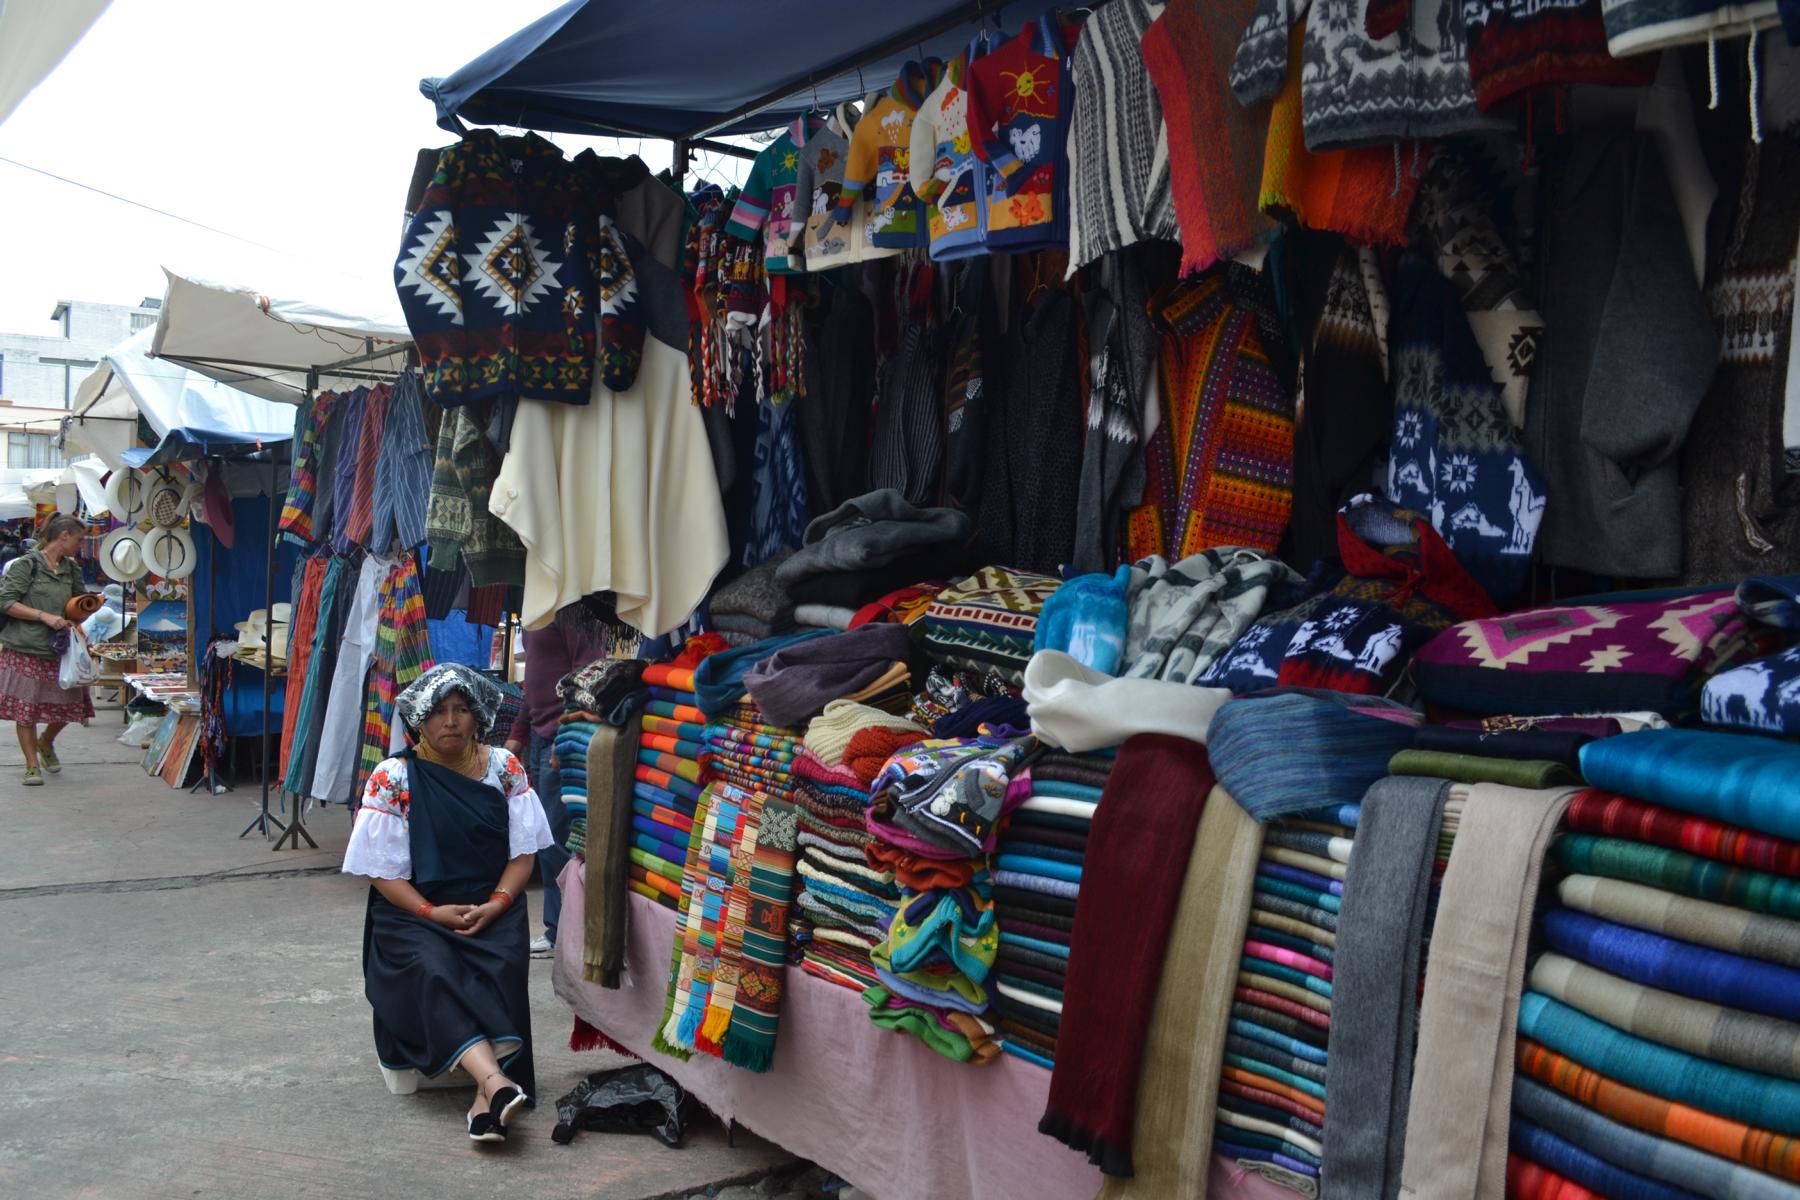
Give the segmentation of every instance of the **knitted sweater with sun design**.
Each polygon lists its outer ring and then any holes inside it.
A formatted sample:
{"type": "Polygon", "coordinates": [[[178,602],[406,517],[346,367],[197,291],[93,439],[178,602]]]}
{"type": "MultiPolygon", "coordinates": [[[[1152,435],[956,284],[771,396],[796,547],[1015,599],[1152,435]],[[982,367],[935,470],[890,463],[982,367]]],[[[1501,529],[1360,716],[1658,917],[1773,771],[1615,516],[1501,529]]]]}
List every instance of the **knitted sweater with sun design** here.
{"type": "Polygon", "coordinates": [[[989,164],[988,243],[990,250],[1016,253],[1066,244],[1068,168],[1064,150],[1073,97],[1069,82],[1071,50],[1080,33],[1080,24],[1046,13],[1026,26],[1018,35],[968,66],[968,121],[974,155],[989,164]]]}
{"type": "Polygon", "coordinates": [[[405,232],[394,272],[399,299],[420,356],[421,381],[427,396],[441,407],[456,407],[493,399],[533,399],[585,405],[591,396],[597,346],[597,295],[590,242],[597,236],[598,212],[580,185],[581,178],[552,143],[534,134],[506,138],[489,129],[475,129],[439,155],[436,172],[405,232]]]}

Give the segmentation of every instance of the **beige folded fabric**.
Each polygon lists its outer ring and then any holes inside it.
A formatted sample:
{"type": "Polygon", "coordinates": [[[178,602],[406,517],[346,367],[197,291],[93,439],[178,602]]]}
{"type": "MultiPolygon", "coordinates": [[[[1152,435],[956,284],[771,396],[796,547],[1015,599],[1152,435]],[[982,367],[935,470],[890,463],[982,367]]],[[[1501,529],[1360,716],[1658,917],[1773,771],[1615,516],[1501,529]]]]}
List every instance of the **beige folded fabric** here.
{"type": "Polygon", "coordinates": [[[1800,921],[1753,912],[1741,908],[1685,896],[1633,882],[1583,875],[1571,875],[1560,881],[1557,893],[1565,906],[1611,921],[1647,930],[1673,938],[1800,969],[1800,921]]]}

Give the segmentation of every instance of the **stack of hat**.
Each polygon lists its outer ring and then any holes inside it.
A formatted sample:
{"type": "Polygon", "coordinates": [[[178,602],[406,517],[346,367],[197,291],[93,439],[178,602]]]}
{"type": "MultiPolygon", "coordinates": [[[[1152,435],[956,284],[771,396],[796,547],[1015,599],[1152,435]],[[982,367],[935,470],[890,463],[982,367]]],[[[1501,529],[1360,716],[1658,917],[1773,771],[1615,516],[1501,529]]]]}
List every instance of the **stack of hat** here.
{"type": "Polygon", "coordinates": [[[869,787],[892,753],[923,738],[926,730],[906,719],[854,701],[837,700],[811,721],[792,768],[795,801],[799,807],[799,893],[790,914],[793,940],[802,953],[801,967],[816,976],[860,991],[878,982],[870,952],[884,940],[901,898],[892,868],[868,863],[863,849],[874,841],[865,824],[869,787]]]}
{"type": "Polygon", "coordinates": [[[260,608],[252,611],[246,619],[235,624],[238,648],[233,657],[257,665],[265,665],[272,660],[276,666],[285,666],[288,658],[292,606],[286,602],[273,606],[273,620],[270,615],[271,610],[260,608]]]}
{"type": "Polygon", "coordinates": [[[917,1035],[933,1050],[955,1061],[988,1062],[1000,1053],[996,1027],[985,1017],[991,1005],[990,978],[1001,942],[987,860],[1006,810],[1013,777],[1036,746],[1034,738],[981,737],[925,740],[894,755],[876,777],[866,821],[876,840],[864,849],[869,865],[893,870],[902,887],[902,904],[889,923],[886,937],[871,953],[879,984],[864,993],[874,1023],[917,1035]]]}
{"type": "Polygon", "coordinates": [[[679,907],[685,861],[701,791],[710,777],[702,763],[704,716],[695,704],[693,669],[656,663],[645,668],[641,679],[648,689],[634,778],[630,888],[673,909],[679,907]]]}
{"type": "Polygon", "coordinates": [[[1089,828],[1113,764],[1112,750],[1084,755],[1052,753],[1040,757],[1012,786],[1025,799],[1010,815],[997,843],[995,898],[1000,944],[992,983],[1007,1053],[1047,1068],[1054,1064],[1075,912],[1089,828]]]}

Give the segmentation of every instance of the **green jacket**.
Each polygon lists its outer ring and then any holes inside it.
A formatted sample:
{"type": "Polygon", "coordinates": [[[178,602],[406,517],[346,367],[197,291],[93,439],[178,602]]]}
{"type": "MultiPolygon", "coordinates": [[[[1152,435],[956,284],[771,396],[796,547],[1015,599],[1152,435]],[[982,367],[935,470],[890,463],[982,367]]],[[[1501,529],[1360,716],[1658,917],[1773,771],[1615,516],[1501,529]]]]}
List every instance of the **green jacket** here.
{"type": "MultiPolygon", "coordinates": [[[[72,558],[65,558],[59,570],[53,573],[39,550],[33,549],[11,562],[0,576],[0,614],[4,614],[16,602],[36,611],[62,614],[69,599],[87,591],[79,566],[72,558]]],[[[39,621],[8,618],[0,632],[0,646],[38,657],[52,657],[52,631],[39,621]]]]}

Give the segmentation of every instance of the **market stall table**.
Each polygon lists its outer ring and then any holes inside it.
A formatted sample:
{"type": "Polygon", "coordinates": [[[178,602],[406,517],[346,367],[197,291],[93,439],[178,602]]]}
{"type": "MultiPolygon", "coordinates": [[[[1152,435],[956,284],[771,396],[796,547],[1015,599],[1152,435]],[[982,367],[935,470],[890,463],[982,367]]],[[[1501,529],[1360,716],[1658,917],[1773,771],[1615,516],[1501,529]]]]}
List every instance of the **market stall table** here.
{"type": "MultiPolygon", "coordinates": [[[[787,969],[774,1069],[765,1074],[751,1073],[702,1054],[684,1063],[649,1048],[661,1016],[677,914],[634,893],[630,910],[625,986],[613,991],[582,981],[582,938],[559,938],[552,976],[556,992],[577,1015],[676,1080],[712,1112],[825,1167],[884,1200],[938,1200],[951,1196],[980,1200],[1090,1200],[1099,1191],[1101,1176],[1083,1157],[1037,1132],[1049,1090],[1050,1073],[1006,1054],[982,1067],[951,1062],[911,1038],[875,1026],[860,995],[791,967],[787,969]]],[[[585,862],[575,858],[559,876],[565,913],[585,911],[585,862]]]]}

